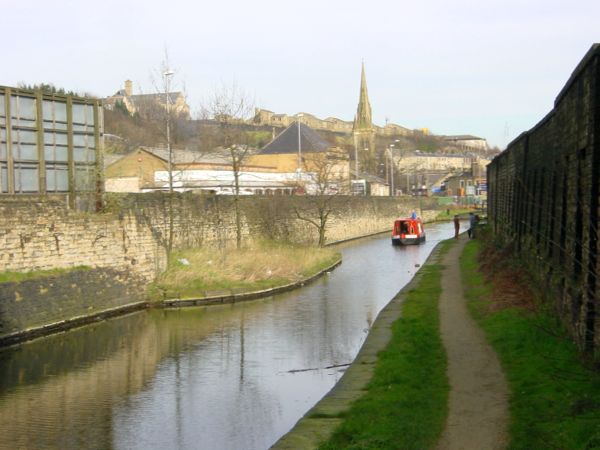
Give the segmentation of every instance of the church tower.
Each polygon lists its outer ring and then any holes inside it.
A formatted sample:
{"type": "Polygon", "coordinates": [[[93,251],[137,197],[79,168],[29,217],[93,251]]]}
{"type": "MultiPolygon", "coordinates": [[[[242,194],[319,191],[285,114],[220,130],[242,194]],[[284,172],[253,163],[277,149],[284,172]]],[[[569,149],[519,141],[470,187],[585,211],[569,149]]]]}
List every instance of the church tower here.
{"type": "Polygon", "coordinates": [[[364,63],[362,64],[359,102],[354,120],[353,128],[354,150],[355,148],[354,158],[358,157],[358,164],[355,163],[355,169],[358,165],[358,171],[372,174],[376,173],[375,142],[375,131],[372,122],[372,115],[371,106],[369,102],[364,63]]]}

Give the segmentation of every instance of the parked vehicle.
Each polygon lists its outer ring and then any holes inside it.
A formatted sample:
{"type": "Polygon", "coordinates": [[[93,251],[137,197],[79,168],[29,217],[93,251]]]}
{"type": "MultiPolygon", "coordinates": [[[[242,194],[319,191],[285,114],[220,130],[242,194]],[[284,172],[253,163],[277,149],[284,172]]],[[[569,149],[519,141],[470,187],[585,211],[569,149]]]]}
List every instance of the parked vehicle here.
{"type": "Polygon", "coordinates": [[[392,245],[402,245],[419,244],[425,242],[426,238],[426,235],[422,221],[420,218],[412,219],[414,218],[403,218],[395,220],[392,233],[392,245]]]}

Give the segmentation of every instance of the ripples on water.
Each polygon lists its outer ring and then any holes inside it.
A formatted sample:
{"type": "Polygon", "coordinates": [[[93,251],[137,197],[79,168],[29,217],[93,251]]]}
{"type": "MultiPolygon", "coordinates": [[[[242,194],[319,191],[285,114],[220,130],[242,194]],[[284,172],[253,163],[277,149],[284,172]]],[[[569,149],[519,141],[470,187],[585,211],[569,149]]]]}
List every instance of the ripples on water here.
{"type": "Polygon", "coordinates": [[[291,428],[296,421],[329,390],[342,375],[344,369],[324,367],[348,363],[353,360],[377,314],[412,276],[440,238],[450,237],[452,224],[438,224],[428,227],[428,242],[422,246],[392,247],[389,237],[369,239],[342,245],[343,264],[333,272],[305,288],[271,298],[232,305],[170,310],[144,311],[39,340],[0,352],[0,449],[86,448],[109,449],[266,449],[291,428]]]}

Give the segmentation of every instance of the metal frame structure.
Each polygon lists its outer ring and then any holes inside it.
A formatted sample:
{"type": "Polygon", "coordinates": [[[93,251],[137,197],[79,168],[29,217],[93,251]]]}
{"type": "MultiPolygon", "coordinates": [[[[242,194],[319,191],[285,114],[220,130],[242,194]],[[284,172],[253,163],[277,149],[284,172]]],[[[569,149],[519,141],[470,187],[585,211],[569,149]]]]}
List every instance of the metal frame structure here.
{"type": "Polygon", "coordinates": [[[90,209],[90,201],[98,205],[101,201],[104,186],[102,165],[103,145],[103,120],[101,102],[97,99],[52,93],[40,90],[33,90],[0,86],[0,197],[20,195],[66,196],[70,207],[90,209]]]}

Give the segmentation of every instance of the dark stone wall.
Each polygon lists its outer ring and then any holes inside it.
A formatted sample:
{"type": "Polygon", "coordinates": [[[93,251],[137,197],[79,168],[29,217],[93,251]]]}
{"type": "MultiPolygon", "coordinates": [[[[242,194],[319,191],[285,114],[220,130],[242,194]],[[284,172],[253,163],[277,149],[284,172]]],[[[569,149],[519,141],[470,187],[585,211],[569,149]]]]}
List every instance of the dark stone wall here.
{"type": "Polygon", "coordinates": [[[598,319],[598,232],[600,156],[600,44],[595,44],[580,63],[555,101],[554,108],[540,123],[520,136],[508,146],[507,150],[493,160],[488,167],[489,198],[487,211],[495,235],[512,244],[538,277],[545,292],[583,350],[600,354],[600,323],[598,319]]]}
{"type": "Polygon", "coordinates": [[[92,316],[114,308],[124,307],[139,302],[143,302],[145,298],[145,279],[131,272],[105,268],[77,269],[62,274],[18,282],[0,283],[0,339],[8,335],[86,316],[92,316]]]}

